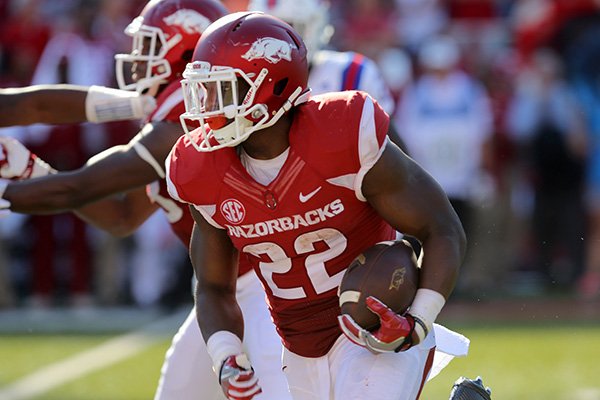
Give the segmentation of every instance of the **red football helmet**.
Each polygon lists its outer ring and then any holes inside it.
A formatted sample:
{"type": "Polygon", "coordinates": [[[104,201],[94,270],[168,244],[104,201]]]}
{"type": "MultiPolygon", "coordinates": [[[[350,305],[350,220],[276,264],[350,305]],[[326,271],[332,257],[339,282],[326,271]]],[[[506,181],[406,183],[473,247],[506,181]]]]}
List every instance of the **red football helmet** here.
{"type": "Polygon", "coordinates": [[[306,47],[298,34],[291,26],[279,19],[260,12],[243,12],[228,15],[213,23],[203,34],[195,49],[192,62],[186,68],[182,82],[186,111],[180,118],[186,134],[190,133],[186,120],[198,121],[202,127],[206,123],[210,129],[200,143],[192,142],[198,151],[211,151],[227,146],[234,146],[246,140],[252,132],[272,126],[292,107],[306,101],[310,91],[307,86],[308,70],[306,47]]]}
{"type": "Polygon", "coordinates": [[[125,29],[125,34],[132,37],[133,41],[132,52],[128,54],[119,54],[115,55],[116,63],[116,74],[119,87],[126,90],[146,91],[155,96],[160,85],[180,79],[183,72],[203,31],[214,21],[228,13],[225,8],[218,0],[150,0],[142,11],[125,29]]]}

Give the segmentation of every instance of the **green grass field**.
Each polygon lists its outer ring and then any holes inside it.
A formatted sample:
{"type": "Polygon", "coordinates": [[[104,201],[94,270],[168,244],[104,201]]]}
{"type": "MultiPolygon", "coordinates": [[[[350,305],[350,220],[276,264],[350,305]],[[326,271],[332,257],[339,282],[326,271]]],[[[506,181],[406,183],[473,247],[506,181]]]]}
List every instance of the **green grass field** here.
{"type": "MultiPolygon", "coordinates": [[[[534,327],[530,325],[504,327],[500,325],[473,325],[460,328],[448,323],[448,327],[461,331],[472,340],[469,357],[454,360],[443,372],[426,386],[422,399],[447,399],[453,381],[462,374],[471,377],[482,375],[486,384],[493,388],[493,400],[600,400],[600,325],[551,326],[547,325],[534,327]]],[[[155,337],[145,349],[123,360],[77,378],[63,385],[32,397],[7,397],[6,388],[38,369],[107,342],[112,335],[23,335],[0,335],[0,400],[20,399],[53,400],[142,400],[151,399],[155,388],[164,354],[170,343],[170,336],[155,337]]]]}

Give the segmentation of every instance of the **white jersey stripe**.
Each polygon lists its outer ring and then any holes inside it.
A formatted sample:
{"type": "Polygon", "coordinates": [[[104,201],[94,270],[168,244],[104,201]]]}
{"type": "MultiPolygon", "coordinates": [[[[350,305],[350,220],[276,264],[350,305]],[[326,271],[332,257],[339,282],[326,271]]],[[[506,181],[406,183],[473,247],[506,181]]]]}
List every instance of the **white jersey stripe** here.
{"type": "Polygon", "coordinates": [[[366,97],[364,103],[359,127],[358,144],[359,157],[361,167],[357,174],[354,184],[354,188],[357,198],[362,201],[367,201],[362,192],[362,182],[365,175],[378,160],[382,153],[382,149],[385,148],[386,142],[380,148],[377,136],[375,121],[374,105],[371,97],[366,97]]]}
{"type": "Polygon", "coordinates": [[[223,183],[228,185],[233,188],[240,193],[245,195],[253,199],[259,203],[263,201],[262,193],[254,188],[252,187],[244,187],[243,182],[242,182],[234,176],[228,172],[223,179],[223,183]]]}
{"type": "Polygon", "coordinates": [[[172,155],[174,147],[168,155],[165,162],[166,173],[166,177],[165,177],[167,185],[167,190],[170,196],[174,199],[182,203],[186,203],[187,202],[183,201],[177,191],[176,187],[173,183],[170,177],[171,177],[170,168],[172,155]]]}
{"type": "Polygon", "coordinates": [[[350,190],[354,190],[354,182],[356,178],[356,174],[346,174],[348,175],[344,175],[332,178],[327,179],[327,182],[333,185],[346,188],[350,190]]]}
{"type": "Polygon", "coordinates": [[[183,92],[181,87],[180,87],[167,97],[162,103],[152,116],[150,121],[163,121],[171,111],[174,108],[179,104],[183,102],[183,92]]]}
{"type": "Polygon", "coordinates": [[[306,163],[302,159],[295,157],[294,161],[292,165],[288,171],[286,177],[286,181],[282,188],[280,188],[280,195],[283,199],[287,193],[294,182],[296,178],[304,167],[306,163]]]}
{"type": "Polygon", "coordinates": [[[194,205],[194,207],[204,218],[209,224],[218,229],[224,229],[226,228],[222,226],[213,220],[212,216],[216,213],[216,206],[214,205],[194,205]]]}

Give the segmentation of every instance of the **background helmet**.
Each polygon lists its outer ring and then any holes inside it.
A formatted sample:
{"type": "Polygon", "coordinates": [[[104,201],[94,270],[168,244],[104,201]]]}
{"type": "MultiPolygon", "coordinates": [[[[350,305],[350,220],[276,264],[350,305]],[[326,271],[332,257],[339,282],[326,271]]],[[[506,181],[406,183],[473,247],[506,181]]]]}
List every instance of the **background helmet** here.
{"type": "Polygon", "coordinates": [[[189,134],[186,120],[198,121],[202,127],[206,123],[210,129],[200,143],[192,141],[198,151],[210,151],[227,146],[234,146],[247,139],[252,132],[271,126],[294,106],[307,100],[309,93],[307,85],[308,67],[305,45],[297,32],[290,26],[278,18],[258,12],[246,12],[227,15],[214,23],[203,34],[194,51],[193,60],[186,68],[182,82],[186,111],[181,118],[184,130],[189,134]]]}
{"type": "Polygon", "coordinates": [[[291,25],[300,35],[303,39],[306,45],[309,54],[309,58],[314,56],[316,52],[324,47],[329,41],[333,33],[333,28],[329,23],[329,3],[323,0],[250,0],[248,10],[261,11],[281,19],[291,25]]]}
{"type": "Polygon", "coordinates": [[[155,95],[160,85],[180,79],[182,73],[190,59],[196,44],[202,33],[211,23],[227,13],[225,8],[218,0],[150,0],[139,15],[125,28],[125,34],[132,37],[133,41],[132,52],[128,54],[119,54],[115,55],[116,63],[116,74],[119,87],[126,90],[148,91],[148,94],[155,95]]]}

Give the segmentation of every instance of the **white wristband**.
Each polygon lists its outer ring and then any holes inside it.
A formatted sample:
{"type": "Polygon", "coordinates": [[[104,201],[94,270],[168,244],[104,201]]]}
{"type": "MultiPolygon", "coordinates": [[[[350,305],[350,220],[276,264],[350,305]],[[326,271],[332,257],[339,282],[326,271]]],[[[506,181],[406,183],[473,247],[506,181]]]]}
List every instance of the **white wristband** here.
{"type": "Polygon", "coordinates": [[[136,92],[132,92],[100,86],[91,86],[88,90],[85,103],[86,118],[90,122],[98,123],[121,120],[140,119],[145,117],[155,109],[156,105],[156,101],[152,96],[142,95],[136,92]]]}
{"type": "Polygon", "coordinates": [[[211,335],[206,342],[207,350],[213,362],[213,369],[218,376],[223,362],[227,357],[243,353],[242,342],[240,338],[232,332],[222,330],[224,331],[218,331],[211,335]]]}
{"type": "Polygon", "coordinates": [[[431,330],[434,323],[445,303],[445,299],[443,295],[433,290],[424,288],[417,289],[417,292],[409,310],[409,314],[418,319],[426,326],[422,327],[419,323],[415,324],[415,330],[421,339],[422,341],[431,330]]]}
{"type": "Polygon", "coordinates": [[[35,178],[43,176],[45,176],[54,172],[54,169],[47,163],[43,160],[36,156],[35,156],[30,176],[27,178],[35,178]]]}

